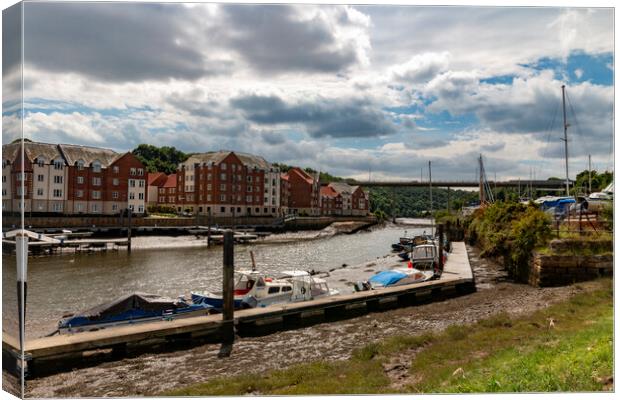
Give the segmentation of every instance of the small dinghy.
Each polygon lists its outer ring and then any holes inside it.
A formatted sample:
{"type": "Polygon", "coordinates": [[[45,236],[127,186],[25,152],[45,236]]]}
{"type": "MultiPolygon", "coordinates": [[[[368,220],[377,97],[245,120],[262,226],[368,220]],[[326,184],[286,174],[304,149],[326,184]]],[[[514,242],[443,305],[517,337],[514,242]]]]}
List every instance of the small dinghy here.
{"type": "Polygon", "coordinates": [[[186,302],[184,298],[173,299],[153,294],[135,292],[118,298],[112,301],[77,313],[64,316],[58,323],[58,333],[73,333],[96,330],[118,325],[148,322],[207,315],[212,311],[213,307],[203,304],[194,304],[186,302]]]}

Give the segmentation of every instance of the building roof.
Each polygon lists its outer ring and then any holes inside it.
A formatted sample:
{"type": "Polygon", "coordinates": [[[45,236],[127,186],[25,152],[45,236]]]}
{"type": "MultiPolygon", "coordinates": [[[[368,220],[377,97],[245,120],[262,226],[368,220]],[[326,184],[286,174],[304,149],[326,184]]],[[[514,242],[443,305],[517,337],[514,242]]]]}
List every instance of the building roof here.
{"type": "Polygon", "coordinates": [[[328,186],[334,189],[337,193],[346,194],[350,194],[354,193],[358,186],[352,186],[345,182],[330,182],[328,186]]]}
{"type": "MultiPolygon", "coordinates": [[[[44,157],[47,163],[48,163],[57,158],[64,158],[58,149],[58,146],[54,144],[35,142],[30,142],[26,141],[24,144],[24,151],[27,157],[30,161],[34,161],[35,158],[44,157]]],[[[21,149],[21,142],[7,144],[2,146],[2,159],[9,159],[12,163],[16,158],[18,153],[21,149]]]]}
{"type": "Polygon", "coordinates": [[[166,174],[162,172],[157,172],[153,173],[147,173],[147,178],[148,186],[160,186],[164,183],[166,182],[167,178],[166,174]]]}
{"type": "Polygon", "coordinates": [[[223,151],[200,153],[194,154],[187,159],[183,164],[206,163],[210,163],[219,164],[232,153],[236,155],[242,163],[249,168],[255,168],[266,170],[272,169],[272,164],[268,162],[262,157],[248,153],[228,151],[222,150],[223,151]]]}
{"type": "Polygon", "coordinates": [[[338,194],[332,187],[328,186],[322,186],[320,190],[320,194],[321,196],[330,197],[334,198],[338,196],[338,194]]]}
{"type": "Polygon", "coordinates": [[[314,178],[311,176],[305,171],[298,167],[292,167],[288,172],[289,175],[294,173],[298,175],[303,179],[310,184],[314,184],[314,178]]]}
{"type": "Polygon", "coordinates": [[[109,149],[78,145],[64,144],[59,144],[58,146],[68,164],[73,165],[80,160],[84,161],[85,165],[89,165],[98,160],[104,167],[106,167],[113,163],[116,159],[122,157],[125,153],[120,154],[114,151],[109,149]]]}
{"type": "Polygon", "coordinates": [[[171,174],[167,176],[167,180],[165,182],[162,187],[167,188],[176,187],[177,185],[177,174],[171,174]]]}

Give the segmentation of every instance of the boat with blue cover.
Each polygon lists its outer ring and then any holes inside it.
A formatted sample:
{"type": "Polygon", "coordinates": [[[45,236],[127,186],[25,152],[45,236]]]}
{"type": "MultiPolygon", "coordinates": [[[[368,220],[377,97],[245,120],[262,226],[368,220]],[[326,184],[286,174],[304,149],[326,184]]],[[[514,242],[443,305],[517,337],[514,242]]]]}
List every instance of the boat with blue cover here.
{"type": "Polygon", "coordinates": [[[58,323],[58,333],[73,333],[97,330],[113,326],[175,319],[208,315],[213,311],[213,307],[206,304],[195,304],[188,302],[182,297],[173,299],[154,294],[136,292],[120,297],[114,300],[74,314],[65,315],[58,323]]]}

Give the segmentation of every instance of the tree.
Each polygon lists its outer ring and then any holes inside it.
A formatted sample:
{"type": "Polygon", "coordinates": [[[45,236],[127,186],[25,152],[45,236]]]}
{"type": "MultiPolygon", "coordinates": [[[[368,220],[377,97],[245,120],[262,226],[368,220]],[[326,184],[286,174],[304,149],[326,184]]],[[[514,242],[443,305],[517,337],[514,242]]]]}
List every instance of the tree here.
{"type": "Polygon", "coordinates": [[[163,172],[167,174],[176,172],[178,164],[184,162],[190,156],[174,147],[167,146],[159,147],[148,144],[141,144],[131,152],[144,164],[148,172],[163,172]]]}

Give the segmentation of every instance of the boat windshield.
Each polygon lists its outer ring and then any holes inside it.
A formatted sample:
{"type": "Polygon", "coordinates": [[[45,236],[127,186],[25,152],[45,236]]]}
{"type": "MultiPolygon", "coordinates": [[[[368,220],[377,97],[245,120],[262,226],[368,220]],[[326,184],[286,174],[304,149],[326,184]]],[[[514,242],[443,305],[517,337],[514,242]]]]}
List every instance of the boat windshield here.
{"type": "Polygon", "coordinates": [[[413,257],[414,259],[418,259],[433,258],[434,256],[434,247],[432,246],[418,246],[420,247],[415,247],[413,250],[413,257]]]}

